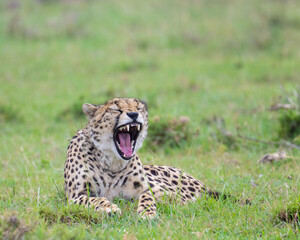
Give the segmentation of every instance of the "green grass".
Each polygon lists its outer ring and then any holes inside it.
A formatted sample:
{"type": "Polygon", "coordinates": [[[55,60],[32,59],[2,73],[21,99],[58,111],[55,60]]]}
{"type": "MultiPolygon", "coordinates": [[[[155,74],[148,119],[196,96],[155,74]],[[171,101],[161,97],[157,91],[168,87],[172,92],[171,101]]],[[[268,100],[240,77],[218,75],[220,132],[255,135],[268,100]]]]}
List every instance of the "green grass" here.
{"type": "Polygon", "coordinates": [[[0,3],[0,221],[0,237],[25,236],[25,239],[134,239],[201,239],[299,239],[299,223],[285,223],[278,214],[299,203],[300,185],[300,155],[298,150],[235,138],[235,146],[230,142],[219,139],[215,119],[223,119],[228,132],[270,141],[278,139],[280,113],[267,110],[279,95],[291,93],[300,83],[299,73],[300,65],[300,30],[299,1],[221,0],[181,1],[177,0],[153,1],[91,1],[27,0],[21,1],[5,0],[0,3]],[[184,169],[216,190],[232,194],[243,199],[249,198],[253,202],[251,206],[204,198],[187,206],[168,204],[158,204],[158,218],[150,222],[140,220],[135,213],[136,203],[115,200],[123,211],[123,216],[108,217],[80,207],[68,205],[64,199],[63,186],[63,168],[69,138],[87,122],[80,112],[80,107],[83,102],[98,104],[117,96],[140,98],[148,102],[152,133],[158,132],[153,119],[157,115],[164,121],[186,115],[189,119],[188,128],[192,135],[181,146],[163,145],[155,149],[146,143],[140,154],[143,163],[173,165],[184,169]],[[281,149],[287,152],[289,159],[273,164],[262,165],[256,162],[265,154],[275,152],[281,149]]]}

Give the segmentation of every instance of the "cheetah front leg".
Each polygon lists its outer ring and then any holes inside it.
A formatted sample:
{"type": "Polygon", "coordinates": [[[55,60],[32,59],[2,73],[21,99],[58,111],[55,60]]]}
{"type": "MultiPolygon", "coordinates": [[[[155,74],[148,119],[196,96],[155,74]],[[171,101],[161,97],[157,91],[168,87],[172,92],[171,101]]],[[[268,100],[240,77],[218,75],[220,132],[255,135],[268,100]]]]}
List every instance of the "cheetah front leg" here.
{"type": "Polygon", "coordinates": [[[150,190],[149,189],[140,195],[139,200],[137,211],[140,216],[142,216],[142,218],[149,218],[151,219],[155,217],[156,213],[156,206],[155,199],[152,195],[150,190]]]}
{"type": "Polygon", "coordinates": [[[116,204],[112,204],[107,198],[103,197],[89,197],[85,195],[81,195],[81,196],[73,198],[71,201],[76,204],[83,205],[86,207],[93,206],[96,212],[104,212],[108,214],[117,213],[117,214],[121,214],[121,211],[116,204]]]}

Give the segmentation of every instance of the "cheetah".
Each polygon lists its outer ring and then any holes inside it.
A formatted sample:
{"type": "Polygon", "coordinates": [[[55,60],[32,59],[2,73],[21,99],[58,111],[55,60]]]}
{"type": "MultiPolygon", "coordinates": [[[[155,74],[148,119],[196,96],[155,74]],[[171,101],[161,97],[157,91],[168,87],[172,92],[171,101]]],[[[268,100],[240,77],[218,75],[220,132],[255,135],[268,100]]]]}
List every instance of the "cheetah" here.
{"type": "Polygon", "coordinates": [[[72,138],[67,150],[67,157],[64,168],[65,190],[67,199],[71,203],[83,205],[87,207],[92,207],[95,211],[110,214],[121,214],[121,210],[112,202],[115,197],[120,197],[130,200],[134,199],[138,201],[137,213],[143,218],[153,218],[156,214],[156,201],[160,201],[166,196],[171,199],[176,200],[183,204],[198,199],[206,193],[218,198],[219,194],[206,187],[202,182],[177,168],[168,166],[147,165],[143,165],[137,154],[138,149],[140,149],[147,134],[148,124],[148,115],[146,103],[134,98],[114,98],[101,105],[83,104],[82,108],[89,121],[86,127],[77,131],[76,135],[72,138]]]}

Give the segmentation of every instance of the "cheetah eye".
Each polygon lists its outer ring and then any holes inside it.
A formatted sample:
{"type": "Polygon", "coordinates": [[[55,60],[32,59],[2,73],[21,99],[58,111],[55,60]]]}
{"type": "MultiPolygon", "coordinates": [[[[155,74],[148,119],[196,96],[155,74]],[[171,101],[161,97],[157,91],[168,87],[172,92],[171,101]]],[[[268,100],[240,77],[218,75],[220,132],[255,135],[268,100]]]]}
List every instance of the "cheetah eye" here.
{"type": "Polygon", "coordinates": [[[138,110],[139,111],[140,111],[144,108],[141,107],[136,109],[138,110]]]}
{"type": "Polygon", "coordinates": [[[108,109],[114,112],[118,112],[122,113],[123,112],[119,109],[110,108],[108,109]]]}

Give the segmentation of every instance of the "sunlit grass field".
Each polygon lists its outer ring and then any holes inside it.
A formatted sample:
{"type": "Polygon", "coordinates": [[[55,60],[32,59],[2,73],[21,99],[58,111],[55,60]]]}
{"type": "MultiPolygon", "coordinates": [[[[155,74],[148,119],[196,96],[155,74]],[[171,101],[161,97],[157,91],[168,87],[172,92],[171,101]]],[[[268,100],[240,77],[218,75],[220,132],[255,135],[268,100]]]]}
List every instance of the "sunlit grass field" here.
{"type": "MultiPolygon", "coordinates": [[[[288,97],[295,99],[296,89],[300,84],[300,2],[296,0],[281,1],[211,0],[118,1],[3,0],[0,4],[0,228],[0,238],[9,239],[141,239],[299,239],[299,209],[291,224],[279,219],[279,213],[294,205],[300,207],[300,151],[289,147],[278,139],[280,111],[270,111],[270,106],[288,97]],[[90,209],[68,205],[65,199],[63,185],[63,170],[68,140],[88,122],[81,113],[81,105],[85,102],[100,104],[114,97],[134,97],[144,100],[148,103],[150,119],[149,139],[139,153],[144,164],[172,165],[183,169],[218,191],[231,194],[243,200],[251,199],[251,206],[229,200],[200,199],[191,205],[158,204],[158,217],[151,221],[139,219],[136,213],[137,204],[116,199],[124,215],[110,217],[95,213],[90,209]],[[153,146],[154,133],[151,129],[162,121],[183,117],[187,117],[188,138],[181,139],[175,146],[165,143],[153,146]],[[278,162],[263,164],[257,163],[263,155],[284,150],[289,157],[278,162]]],[[[294,139],[285,139],[292,143],[294,139]]],[[[162,132],[168,130],[161,127],[162,132]]]]}

